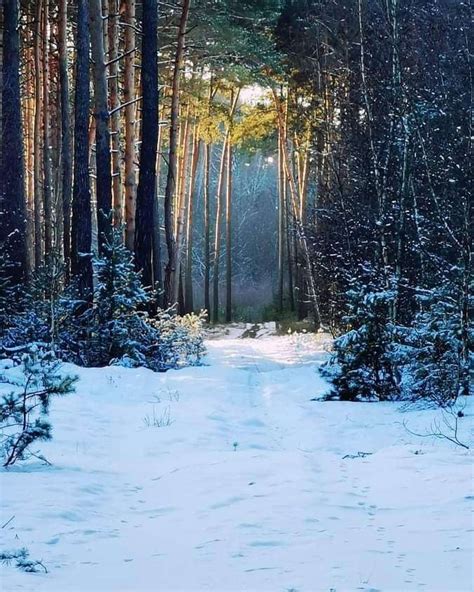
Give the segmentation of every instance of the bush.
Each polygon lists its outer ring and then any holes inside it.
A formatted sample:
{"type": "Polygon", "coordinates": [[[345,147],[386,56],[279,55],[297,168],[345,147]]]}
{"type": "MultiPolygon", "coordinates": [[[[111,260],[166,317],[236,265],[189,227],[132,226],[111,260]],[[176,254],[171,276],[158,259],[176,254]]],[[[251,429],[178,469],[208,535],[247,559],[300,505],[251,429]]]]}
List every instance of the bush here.
{"type": "Polygon", "coordinates": [[[202,334],[202,329],[207,317],[206,311],[202,311],[199,315],[189,314],[181,317],[173,314],[168,311],[164,311],[156,318],[149,322],[157,332],[158,340],[155,346],[155,352],[152,357],[154,369],[163,370],[188,365],[199,365],[205,352],[202,334]]]}

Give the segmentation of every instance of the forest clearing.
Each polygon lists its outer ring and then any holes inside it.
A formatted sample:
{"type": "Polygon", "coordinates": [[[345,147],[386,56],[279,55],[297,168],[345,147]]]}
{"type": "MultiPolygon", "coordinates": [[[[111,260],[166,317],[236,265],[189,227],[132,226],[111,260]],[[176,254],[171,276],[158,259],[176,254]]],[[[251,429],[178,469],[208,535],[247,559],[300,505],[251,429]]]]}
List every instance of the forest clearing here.
{"type": "MultiPolygon", "coordinates": [[[[3,589],[35,592],[173,590],[319,591],[340,590],[469,590],[472,580],[472,453],[445,441],[413,436],[407,430],[424,432],[440,411],[400,411],[400,403],[366,404],[319,401],[329,385],[317,377],[316,368],[327,356],[327,339],[304,335],[239,339],[237,330],[231,338],[219,337],[208,342],[209,365],[159,374],[141,368],[72,369],[81,376],[75,395],[57,401],[51,413],[55,429],[55,439],[41,448],[54,466],[43,468],[37,464],[12,470],[4,479],[1,524],[15,514],[15,519],[0,534],[0,547],[25,546],[48,567],[49,574],[25,574],[9,568],[2,576],[3,589]]],[[[472,428],[472,407],[469,403],[469,421],[464,430],[472,428]]]]}

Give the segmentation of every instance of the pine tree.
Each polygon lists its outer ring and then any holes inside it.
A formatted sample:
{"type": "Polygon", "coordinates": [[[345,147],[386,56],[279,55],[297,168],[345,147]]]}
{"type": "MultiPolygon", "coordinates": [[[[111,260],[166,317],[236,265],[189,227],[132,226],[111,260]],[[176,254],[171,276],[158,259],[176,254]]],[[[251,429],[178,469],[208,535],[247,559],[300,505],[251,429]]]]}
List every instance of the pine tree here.
{"type": "Polygon", "coordinates": [[[334,341],[332,357],[322,369],[322,373],[329,377],[335,389],[329,398],[335,396],[343,400],[390,400],[399,396],[398,379],[394,370],[394,355],[393,340],[394,328],[390,321],[390,310],[394,296],[393,292],[379,289],[373,284],[367,281],[348,292],[349,312],[344,319],[350,329],[334,341]]]}
{"type": "Polygon", "coordinates": [[[123,242],[121,229],[114,229],[110,240],[105,240],[103,247],[104,256],[96,261],[97,281],[94,297],[95,304],[88,319],[91,343],[85,347],[90,349],[88,361],[95,365],[102,365],[128,357],[136,363],[143,363],[144,359],[140,351],[141,346],[145,347],[150,331],[144,320],[145,314],[141,310],[150,302],[150,297],[143,287],[140,275],[135,269],[132,255],[123,242]]]}
{"type": "MultiPolygon", "coordinates": [[[[422,310],[416,315],[412,327],[399,329],[399,339],[403,347],[403,379],[402,384],[405,398],[417,401],[422,400],[429,404],[445,407],[452,406],[463,392],[463,346],[461,336],[461,319],[458,313],[459,295],[453,285],[449,283],[429,293],[420,294],[418,300],[422,310]]],[[[469,337],[472,350],[473,333],[469,337]]]]}
{"type": "Polygon", "coordinates": [[[32,346],[27,353],[23,354],[20,365],[4,373],[0,378],[0,383],[9,385],[13,388],[8,394],[4,395],[0,403],[0,423],[3,439],[1,443],[4,459],[4,466],[10,466],[19,460],[25,460],[32,456],[38,458],[38,453],[31,451],[31,446],[37,441],[43,441],[51,439],[52,433],[52,427],[47,418],[52,397],[69,394],[74,390],[75,377],[68,375],[63,375],[60,371],[60,364],[51,350],[47,351],[32,346]]]}

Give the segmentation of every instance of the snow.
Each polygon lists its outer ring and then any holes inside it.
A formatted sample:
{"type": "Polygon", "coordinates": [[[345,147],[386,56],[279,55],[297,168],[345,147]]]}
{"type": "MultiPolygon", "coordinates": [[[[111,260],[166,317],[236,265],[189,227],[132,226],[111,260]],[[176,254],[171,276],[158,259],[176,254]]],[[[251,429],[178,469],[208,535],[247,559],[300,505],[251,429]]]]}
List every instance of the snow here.
{"type": "MultiPolygon", "coordinates": [[[[42,559],[50,573],[25,574],[12,567],[1,568],[2,591],[61,592],[226,591],[259,592],[376,590],[406,592],[413,590],[464,592],[472,589],[472,453],[445,440],[417,437],[405,430],[404,421],[412,431],[424,432],[439,412],[431,410],[402,412],[398,403],[371,404],[313,401],[329,388],[315,370],[327,356],[327,337],[306,335],[278,336],[265,334],[259,339],[242,339],[235,333],[207,341],[208,365],[163,373],[116,367],[89,369],[65,366],[80,377],[76,394],[55,401],[52,408],[53,442],[42,444],[41,450],[54,466],[20,465],[1,472],[1,525],[15,517],[0,533],[0,551],[27,547],[32,559],[42,559]],[[146,426],[155,420],[161,427],[146,426]]],[[[461,422],[460,440],[472,441],[472,404],[469,400],[461,422]]]]}

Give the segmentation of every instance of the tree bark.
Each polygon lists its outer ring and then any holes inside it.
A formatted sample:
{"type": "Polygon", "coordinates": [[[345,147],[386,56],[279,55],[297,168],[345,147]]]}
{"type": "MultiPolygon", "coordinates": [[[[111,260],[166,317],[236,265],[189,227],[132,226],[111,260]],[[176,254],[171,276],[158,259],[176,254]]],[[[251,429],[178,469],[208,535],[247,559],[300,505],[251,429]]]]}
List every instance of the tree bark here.
{"type": "Polygon", "coordinates": [[[42,166],[41,143],[41,122],[42,118],[41,107],[42,79],[41,56],[41,26],[42,0],[38,0],[35,14],[36,24],[34,50],[35,76],[35,103],[34,126],[34,214],[35,238],[35,267],[38,268],[41,264],[43,260],[42,212],[43,208],[42,198],[41,175],[42,166]]]}
{"type": "MultiPolygon", "coordinates": [[[[162,266],[161,243],[161,228],[160,197],[160,176],[162,160],[161,155],[163,132],[163,126],[158,125],[158,139],[156,165],[156,183],[153,217],[153,280],[155,289],[157,292],[162,289],[162,266]]],[[[161,307],[163,303],[163,295],[158,292],[158,303],[161,307]]],[[[160,110],[158,110],[158,118],[160,118],[160,110]]]]}
{"type": "Polygon", "coordinates": [[[90,14],[90,28],[94,84],[94,116],[96,120],[96,192],[98,237],[99,253],[103,253],[103,245],[110,237],[111,223],[110,216],[112,204],[111,181],[112,183],[108,100],[106,68],[105,60],[103,24],[101,0],[89,0],[90,14]]]}
{"type": "Polygon", "coordinates": [[[210,165],[212,153],[212,144],[206,143],[204,155],[204,186],[203,190],[204,206],[204,307],[207,312],[207,317],[209,321],[211,317],[210,300],[210,271],[211,267],[210,246],[210,165]]]}
{"type": "Polygon", "coordinates": [[[118,26],[119,12],[117,4],[117,0],[108,0],[108,38],[109,50],[108,55],[110,63],[109,77],[110,107],[111,138],[112,146],[112,183],[114,222],[115,225],[121,225],[123,218],[123,207],[121,177],[120,160],[120,114],[117,108],[119,105],[119,64],[118,60],[119,50],[119,41],[118,26]]]}
{"type": "Polygon", "coordinates": [[[67,45],[67,0],[59,0],[59,64],[60,86],[61,118],[61,154],[62,158],[61,185],[61,191],[63,207],[63,240],[64,258],[66,269],[66,273],[68,276],[70,265],[71,237],[70,238],[71,226],[71,206],[72,172],[71,135],[70,127],[71,123],[69,100],[68,62],[67,45]]]}
{"type": "Polygon", "coordinates": [[[184,295],[185,307],[185,312],[190,313],[194,311],[193,284],[193,235],[194,213],[194,194],[197,168],[201,147],[201,143],[199,139],[199,130],[197,125],[195,124],[193,136],[193,145],[188,198],[188,212],[186,230],[186,255],[185,278],[185,291],[184,295]]]}
{"type": "Polygon", "coordinates": [[[230,323],[232,319],[232,144],[230,138],[229,138],[226,161],[226,247],[226,310],[225,319],[227,323],[230,323]]]}
{"type": "Polygon", "coordinates": [[[283,264],[284,258],[284,217],[285,213],[284,194],[284,189],[285,179],[283,166],[281,133],[278,131],[278,215],[278,257],[277,302],[278,310],[281,314],[283,311],[283,300],[284,278],[284,269],[283,264]]]}
{"type": "Polygon", "coordinates": [[[186,28],[188,19],[191,0],[184,0],[180,19],[173,73],[169,145],[168,170],[164,201],[164,216],[166,240],[168,255],[168,261],[165,274],[165,305],[174,305],[178,286],[177,261],[177,252],[176,238],[174,234],[173,211],[173,202],[175,194],[177,181],[177,151],[179,124],[179,100],[180,76],[184,54],[186,28]]]}
{"type": "Polygon", "coordinates": [[[0,243],[4,252],[8,256],[11,267],[7,273],[15,283],[20,283],[25,279],[27,266],[26,229],[26,212],[24,164],[21,112],[20,75],[19,9],[17,0],[4,0],[3,13],[3,53],[2,86],[2,155],[0,201],[0,243]]]}
{"type": "MultiPolygon", "coordinates": [[[[176,262],[175,266],[176,270],[175,276],[179,276],[180,286],[176,280],[173,284],[174,290],[172,302],[178,302],[179,290],[183,288],[182,282],[181,263],[182,249],[186,223],[186,189],[189,149],[190,119],[190,110],[188,106],[184,125],[182,129],[180,155],[178,161],[178,179],[175,204],[176,218],[175,233],[176,247],[175,252],[176,262]]],[[[180,303],[178,308],[179,312],[183,313],[183,308],[180,303]]],[[[184,302],[184,290],[182,290],[183,296],[182,302],[184,302]]]]}
{"type": "Polygon", "coordinates": [[[300,198],[293,172],[289,152],[284,114],[281,101],[275,90],[273,88],[273,95],[278,119],[278,123],[282,141],[282,154],[285,173],[289,187],[289,197],[290,205],[294,218],[296,234],[304,258],[305,268],[304,280],[309,293],[308,293],[315,329],[318,330],[321,322],[318,298],[313,270],[313,266],[311,258],[307,239],[300,216],[300,198]]]}
{"type": "Polygon", "coordinates": [[[124,6],[125,35],[124,82],[123,87],[124,91],[125,115],[125,220],[126,224],[125,231],[125,240],[127,248],[132,252],[134,247],[135,227],[136,193],[135,143],[136,135],[136,105],[133,101],[135,97],[135,0],[123,0],[124,6]]]}
{"type": "Polygon", "coordinates": [[[219,319],[219,272],[221,244],[221,229],[222,203],[222,197],[225,167],[227,155],[231,139],[231,133],[232,123],[240,93],[240,88],[236,93],[232,90],[231,95],[231,102],[227,129],[225,135],[221,159],[216,197],[217,206],[216,211],[214,254],[213,285],[213,322],[217,323],[219,319]]]}
{"type": "Polygon", "coordinates": [[[214,249],[213,272],[213,302],[212,317],[213,323],[218,323],[219,319],[219,272],[220,262],[221,240],[221,228],[222,196],[228,141],[228,131],[224,139],[219,170],[219,174],[216,195],[216,207],[214,249]]]}
{"type": "Polygon", "coordinates": [[[50,125],[50,112],[49,89],[50,78],[49,65],[49,0],[44,0],[43,5],[43,25],[42,29],[43,49],[43,94],[42,98],[43,120],[43,180],[45,239],[45,254],[46,258],[51,254],[54,246],[53,207],[52,177],[51,170],[51,148],[50,125]]]}
{"type": "Polygon", "coordinates": [[[79,291],[83,298],[88,299],[92,297],[93,282],[92,261],[92,222],[89,168],[89,104],[90,98],[89,57],[89,35],[88,0],[77,0],[77,7],[78,15],[76,43],[76,77],[74,123],[74,175],[72,213],[71,270],[77,281],[79,291]]]}
{"type": "MultiPolygon", "coordinates": [[[[34,68],[32,64],[34,61],[31,42],[34,37],[33,28],[28,28],[27,42],[28,46],[25,48],[26,92],[26,100],[24,104],[25,138],[26,157],[25,161],[26,187],[26,230],[27,252],[27,278],[31,279],[34,269],[34,243],[35,239],[34,230],[34,192],[33,161],[33,127],[34,99],[33,74],[34,68]]],[[[30,25],[31,21],[27,24],[30,25]]]]}
{"type": "Polygon", "coordinates": [[[136,212],[136,227],[134,248],[136,266],[142,273],[142,279],[145,286],[152,286],[153,282],[152,257],[153,231],[153,218],[156,184],[156,164],[158,133],[158,62],[157,41],[158,11],[157,0],[143,0],[142,7],[143,11],[142,34],[142,65],[141,74],[142,100],[142,119],[139,181],[137,193],[136,212]]]}

